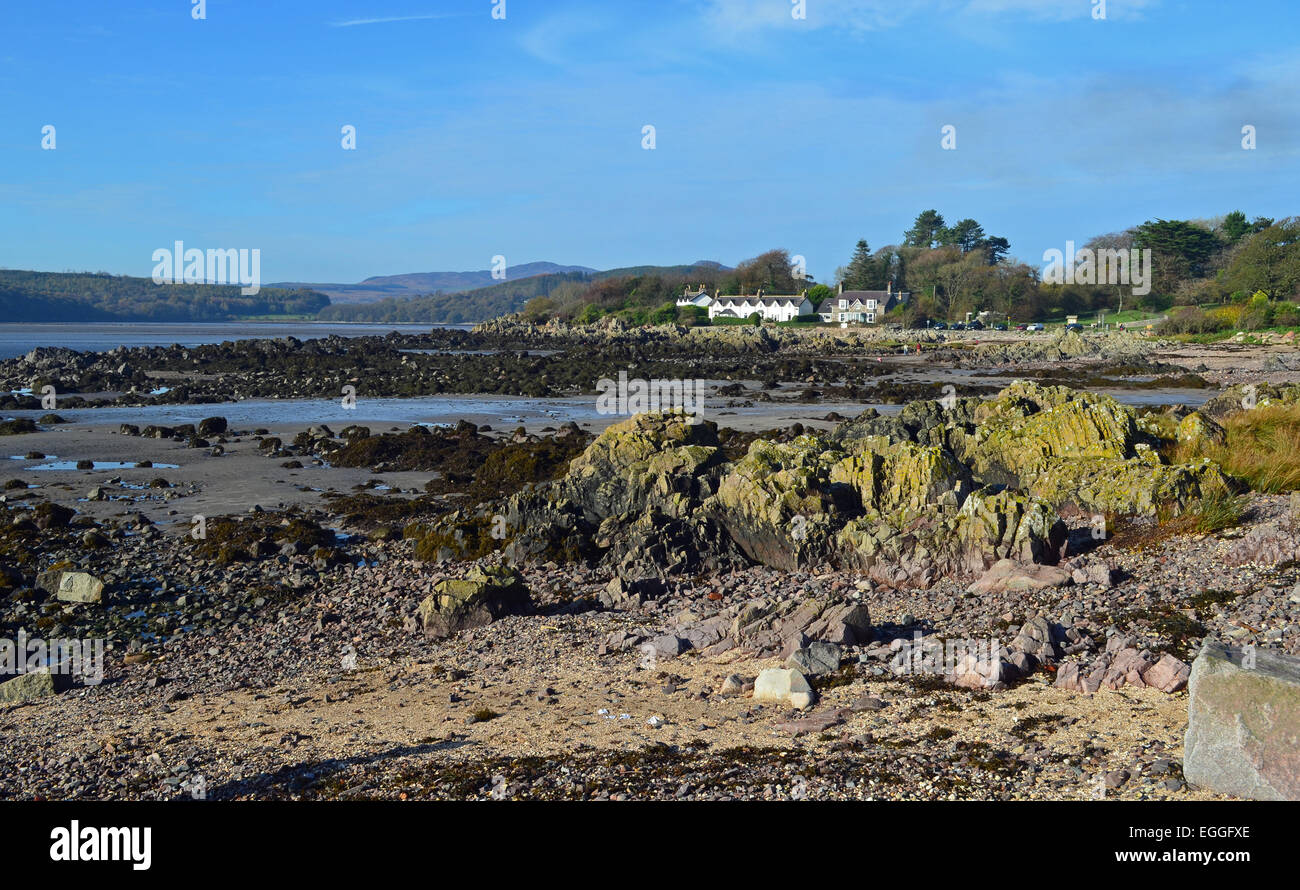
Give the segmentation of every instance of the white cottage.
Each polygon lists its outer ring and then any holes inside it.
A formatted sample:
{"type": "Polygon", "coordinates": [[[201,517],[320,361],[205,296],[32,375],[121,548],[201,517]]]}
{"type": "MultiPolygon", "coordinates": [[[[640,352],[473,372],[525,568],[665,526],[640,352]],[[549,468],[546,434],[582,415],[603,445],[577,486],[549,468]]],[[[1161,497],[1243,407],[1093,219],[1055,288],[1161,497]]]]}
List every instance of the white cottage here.
{"type": "Polygon", "coordinates": [[[710,318],[746,318],[757,312],[762,320],[778,321],[790,321],[802,315],[813,315],[816,309],[805,293],[798,295],[765,296],[761,291],[754,296],[721,296],[711,301],[708,308],[710,318]]]}
{"type": "Polygon", "coordinates": [[[693,292],[687,287],[683,296],[676,301],[676,306],[680,307],[687,306],[692,306],[702,308],[707,308],[713,301],[707,292],[703,284],[700,284],[697,291],[693,292]]]}

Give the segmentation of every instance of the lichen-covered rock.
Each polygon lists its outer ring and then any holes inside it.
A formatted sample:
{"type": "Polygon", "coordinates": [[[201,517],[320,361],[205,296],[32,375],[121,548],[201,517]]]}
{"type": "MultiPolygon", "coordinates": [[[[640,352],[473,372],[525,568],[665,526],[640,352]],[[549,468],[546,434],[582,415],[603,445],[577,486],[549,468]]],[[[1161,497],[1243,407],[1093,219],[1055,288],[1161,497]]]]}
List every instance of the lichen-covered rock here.
{"type": "Polygon", "coordinates": [[[421,602],[418,612],[420,625],[427,636],[434,638],[446,638],[466,629],[483,626],[504,616],[528,614],[533,608],[531,596],[522,575],[515,569],[499,566],[476,566],[463,578],[440,581],[435,587],[435,593],[421,602]]]}
{"type": "Polygon", "coordinates": [[[1177,441],[1181,443],[1194,444],[1222,445],[1226,443],[1227,436],[1226,431],[1218,422],[1199,412],[1191,412],[1178,423],[1175,434],[1177,441]]]}
{"type": "Polygon", "coordinates": [[[946,402],[938,400],[921,400],[907,403],[898,414],[883,415],[874,409],[868,409],[852,420],[842,424],[830,434],[830,440],[841,447],[855,440],[875,436],[884,437],[892,443],[905,442],[942,447],[954,453],[961,453],[966,436],[973,431],[975,413],[982,400],[978,398],[962,398],[946,402]]]}
{"type": "Polygon", "coordinates": [[[969,489],[970,473],[949,451],[939,447],[906,442],[892,443],[884,437],[871,436],[853,442],[853,453],[830,466],[829,479],[832,484],[849,486],[856,494],[861,508],[869,512],[920,512],[939,502],[945,494],[954,493],[949,502],[953,507],[960,504],[962,487],[969,489]]]}
{"type": "Polygon", "coordinates": [[[1069,503],[1094,513],[1124,515],[1155,515],[1163,505],[1176,514],[1207,495],[1232,492],[1233,486],[1214,461],[1202,458],[1187,464],[1162,464],[1154,452],[1139,444],[1137,457],[1125,460],[1077,461],[1054,462],[1028,479],[1025,491],[1059,507],[1069,503]]]}
{"type": "MultiPolygon", "coordinates": [[[[1205,458],[1189,464],[1168,465],[1151,445],[1157,438],[1147,431],[1150,423],[1139,425],[1135,411],[1106,395],[1017,381],[975,411],[977,426],[962,455],[982,482],[1005,482],[1058,507],[1068,504],[1099,513],[1154,515],[1162,505],[1178,512],[1206,495],[1231,491],[1231,485],[1217,465],[1205,458]]],[[[1203,418],[1178,427],[1184,433],[1203,427],[1208,435],[1213,435],[1212,421],[1203,418]]]]}
{"type": "Polygon", "coordinates": [[[1044,470],[1054,459],[1122,459],[1132,456],[1138,439],[1138,431],[1133,412],[1110,397],[1060,386],[1047,387],[1018,381],[978,408],[975,413],[977,427],[968,455],[977,473],[986,476],[1000,472],[1019,480],[1044,470]]]}
{"type": "Polygon", "coordinates": [[[829,464],[834,454],[826,452],[824,441],[814,436],[801,436],[789,444],[756,440],[746,455],[721,479],[716,496],[706,502],[706,507],[750,560],[788,570],[825,555],[825,546],[833,525],[836,508],[831,491],[829,464]]]}
{"type": "Polygon", "coordinates": [[[639,414],[604,431],[580,456],[574,459],[560,485],[559,497],[574,502],[593,523],[611,517],[638,515],[651,507],[676,518],[686,518],[701,499],[713,493],[707,472],[724,460],[716,435],[716,425],[708,422],[693,422],[689,416],[657,412],[639,414]]]}

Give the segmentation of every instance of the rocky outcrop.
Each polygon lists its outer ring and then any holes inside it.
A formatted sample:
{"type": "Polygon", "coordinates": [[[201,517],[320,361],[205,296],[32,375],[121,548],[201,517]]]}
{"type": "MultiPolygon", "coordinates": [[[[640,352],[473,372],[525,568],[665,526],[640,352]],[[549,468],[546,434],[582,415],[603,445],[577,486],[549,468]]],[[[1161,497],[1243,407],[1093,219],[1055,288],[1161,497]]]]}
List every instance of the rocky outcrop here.
{"type": "Polygon", "coordinates": [[[1167,465],[1154,446],[1160,444],[1140,428],[1134,410],[1103,394],[1018,382],[975,410],[975,434],[966,441],[964,455],[976,476],[986,481],[1002,481],[1057,506],[1068,504],[1099,513],[1154,515],[1162,505],[1179,511],[1205,495],[1228,492],[1232,487],[1216,464],[1204,459],[1192,464],[1167,465]]]}
{"type": "Polygon", "coordinates": [[[789,440],[756,439],[742,457],[729,463],[714,425],[685,415],[644,413],[608,428],[572,461],[563,478],[479,509],[471,518],[458,511],[431,533],[450,558],[451,527],[485,530],[491,517],[503,516],[509,533],[500,546],[510,559],[584,560],[609,566],[625,581],[731,569],[757,563],[787,570],[825,566],[858,569],[877,582],[894,587],[930,585],[943,576],[972,581],[1002,559],[1025,565],[1058,563],[1066,531],[1055,510],[1068,506],[1111,515],[1177,513],[1205,496],[1233,491],[1233,485],[1210,460],[1170,465],[1161,453],[1178,435],[1216,437],[1217,423],[1191,412],[1148,420],[1108,396],[1019,381],[985,403],[975,399],[913,402],[892,418],[869,411],[826,434],[801,434],[789,440]]]}
{"type": "Polygon", "coordinates": [[[787,569],[828,557],[827,545],[836,513],[825,443],[813,436],[802,436],[789,444],[755,440],[746,456],[736,463],[720,482],[717,495],[704,506],[752,561],[787,569]]]}

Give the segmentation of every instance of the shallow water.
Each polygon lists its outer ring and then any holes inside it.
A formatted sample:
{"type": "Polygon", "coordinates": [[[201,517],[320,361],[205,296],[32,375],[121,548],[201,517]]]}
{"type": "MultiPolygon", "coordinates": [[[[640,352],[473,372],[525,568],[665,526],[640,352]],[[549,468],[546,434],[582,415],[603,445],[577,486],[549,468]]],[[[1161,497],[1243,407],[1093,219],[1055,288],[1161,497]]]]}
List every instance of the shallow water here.
{"type": "MultiPolygon", "coordinates": [[[[568,421],[600,427],[622,418],[600,415],[595,397],[540,398],[487,395],[447,395],[416,398],[380,398],[358,399],[355,409],[343,409],[341,399],[257,399],[220,404],[186,405],[111,406],[93,409],[59,410],[59,414],[72,424],[122,424],[174,426],[199,423],[204,417],[223,416],[235,428],[299,426],[328,423],[336,428],[350,424],[447,425],[465,419],[498,426],[558,425],[568,421]]],[[[850,418],[870,407],[888,415],[900,411],[902,406],[874,403],[819,402],[815,403],[758,402],[748,405],[732,405],[745,399],[715,398],[705,400],[704,415],[726,427],[728,417],[777,417],[798,414],[818,420],[831,410],[850,418]]],[[[1210,389],[1166,389],[1148,390],[1118,389],[1100,390],[1120,402],[1133,405],[1181,404],[1198,407],[1217,392],[1210,389]]],[[[40,410],[4,412],[4,417],[28,417],[35,420],[47,412],[40,410]]]]}
{"type": "Polygon", "coordinates": [[[100,323],[0,324],[0,360],[20,356],[37,347],[63,347],[81,351],[105,351],[121,346],[169,346],[175,344],[188,347],[245,339],[261,339],[291,336],[301,340],[317,339],[333,335],[344,337],[382,336],[394,331],[405,334],[423,334],[435,328],[471,329],[472,325],[296,323],[265,323],[233,322],[229,323],[100,323]]]}
{"type": "MultiPolygon", "coordinates": [[[[137,467],[135,462],[103,461],[94,461],[93,470],[151,469],[179,469],[178,465],[163,463],[154,463],[149,467],[137,467]]],[[[76,461],[52,461],[24,468],[25,471],[74,471],[78,469],[76,461]]],[[[93,468],[79,468],[88,471],[93,468]]]]}

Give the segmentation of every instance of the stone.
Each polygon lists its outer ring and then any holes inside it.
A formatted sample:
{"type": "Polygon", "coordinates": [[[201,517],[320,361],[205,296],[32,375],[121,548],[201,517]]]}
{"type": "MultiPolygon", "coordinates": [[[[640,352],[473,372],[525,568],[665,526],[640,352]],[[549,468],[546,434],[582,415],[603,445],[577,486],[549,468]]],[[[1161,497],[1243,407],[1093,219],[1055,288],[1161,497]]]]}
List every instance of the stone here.
{"type": "Polygon", "coordinates": [[[53,696],[71,686],[71,677],[65,673],[51,673],[47,668],[17,675],[0,683],[0,702],[19,702],[53,696]]]}
{"type": "Polygon", "coordinates": [[[99,604],[103,602],[104,583],[97,578],[87,573],[81,572],[65,572],[61,573],[56,594],[58,600],[66,602],[99,604]]]}
{"type": "Polygon", "coordinates": [[[1104,784],[1109,788],[1116,789],[1122,786],[1130,777],[1130,773],[1126,770],[1121,770],[1105,772],[1104,779],[1104,784]]]}
{"type": "Polygon", "coordinates": [[[976,581],[967,588],[968,592],[978,595],[993,594],[1008,592],[1020,592],[1065,586],[1074,582],[1070,572],[1060,567],[1039,564],[1023,565],[1011,559],[1001,559],[995,563],[976,581]]]}
{"type": "Polygon", "coordinates": [[[529,614],[534,609],[530,593],[522,575],[515,569],[503,566],[489,567],[476,566],[463,578],[440,581],[435,587],[435,593],[421,602],[418,612],[419,622],[426,635],[432,638],[446,638],[466,629],[486,625],[507,615],[529,614]]]}
{"type": "Polygon", "coordinates": [[[686,641],[673,634],[665,634],[653,638],[642,646],[642,651],[648,655],[652,653],[655,658],[673,658],[683,653],[687,648],[686,641]],[[648,646],[650,651],[645,651],[648,646]]]}
{"type": "Polygon", "coordinates": [[[1166,654],[1153,666],[1142,672],[1142,680],[1148,685],[1169,693],[1180,691],[1187,685],[1191,670],[1188,665],[1171,655],[1166,654]]]}
{"type": "Polygon", "coordinates": [[[850,705],[850,709],[856,712],[882,710],[888,706],[883,700],[875,696],[867,694],[863,694],[850,705]]]}
{"type": "Polygon", "coordinates": [[[740,676],[736,674],[732,674],[725,678],[720,689],[721,694],[726,695],[738,695],[743,693],[745,685],[745,680],[740,676]]]}
{"type": "Polygon", "coordinates": [[[801,710],[810,706],[815,700],[815,693],[803,674],[793,669],[769,668],[761,671],[755,681],[754,692],[755,701],[785,704],[801,710]]]}
{"type": "Polygon", "coordinates": [[[787,665],[807,675],[818,676],[831,673],[839,669],[843,653],[839,645],[822,641],[814,641],[807,645],[798,649],[787,658],[787,665]]]}
{"type": "Polygon", "coordinates": [[[997,656],[980,658],[973,654],[966,654],[959,659],[954,669],[948,676],[949,681],[959,687],[974,689],[1003,689],[1009,681],[1018,678],[1019,674],[1015,666],[997,656]]]}
{"type": "Polygon", "coordinates": [[[203,419],[198,425],[196,431],[198,437],[212,437],[217,436],[226,432],[228,427],[226,418],[222,417],[211,417],[203,419]]]}
{"type": "Polygon", "coordinates": [[[1300,659],[1263,649],[1244,650],[1208,640],[1192,665],[1189,684],[1189,720],[1185,738],[1183,772],[1188,784],[1243,798],[1274,800],[1300,800],[1300,671],[1300,659]]]}
{"type": "Polygon", "coordinates": [[[774,725],[774,730],[797,737],[803,735],[818,732],[822,732],[845,721],[846,717],[852,712],[848,709],[835,709],[780,723],[774,725]]]}

